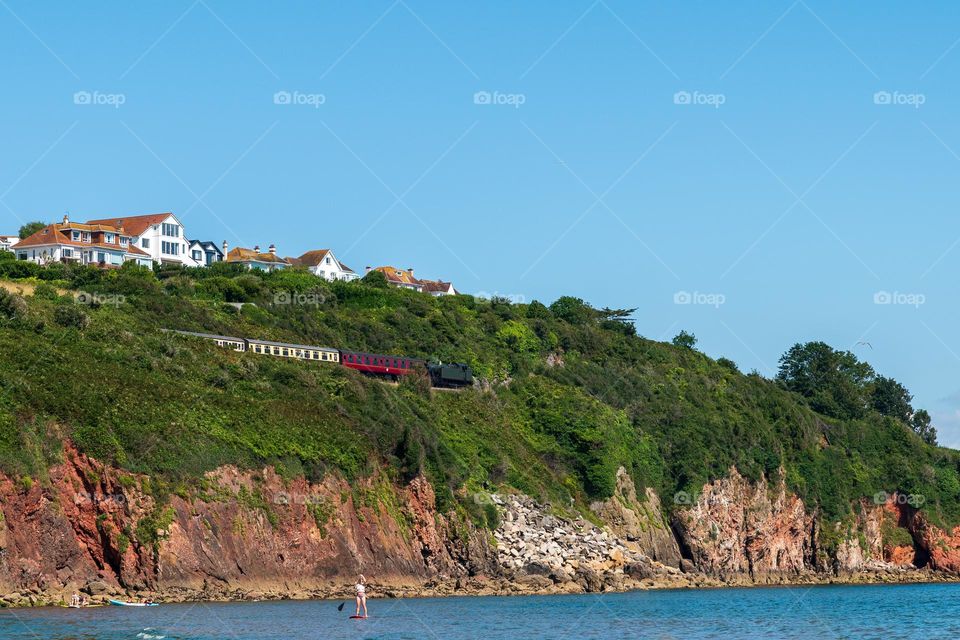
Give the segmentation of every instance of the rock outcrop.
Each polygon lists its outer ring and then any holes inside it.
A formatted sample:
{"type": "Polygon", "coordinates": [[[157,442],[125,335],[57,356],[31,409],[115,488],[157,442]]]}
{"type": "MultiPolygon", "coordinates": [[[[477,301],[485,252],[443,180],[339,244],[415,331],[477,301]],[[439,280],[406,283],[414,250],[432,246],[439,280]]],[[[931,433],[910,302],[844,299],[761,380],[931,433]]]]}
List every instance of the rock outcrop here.
{"type": "Polygon", "coordinates": [[[771,488],[766,481],[751,483],[742,476],[733,468],[728,477],[706,485],[698,496],[691,497],[689,508],[677,510],[671,523],[679,541],[688,558],[697,569],[721,577],[747,575],[756,582],[765,582],[784,576],[795,576],[810,570],[813,564],[814,541],[812,517],[806,513],[802,500],[788,493],[783,482],[771,488]]]}
{"type": "Polygon", "coordinates": [[[598,518],[609,526],[611,531],[627,541],[627,546],[643,553],[651,559],[666,565],[679,568],[681,560],[680,551],[667,519],[662,512],[659,497],[651,488],[647,488],[642,502],[638,500],[636,488],[633,481],[627,471],[621,467],[617,473],[615,494],[608,500],[591,504],[591,509],[598,518]]]}

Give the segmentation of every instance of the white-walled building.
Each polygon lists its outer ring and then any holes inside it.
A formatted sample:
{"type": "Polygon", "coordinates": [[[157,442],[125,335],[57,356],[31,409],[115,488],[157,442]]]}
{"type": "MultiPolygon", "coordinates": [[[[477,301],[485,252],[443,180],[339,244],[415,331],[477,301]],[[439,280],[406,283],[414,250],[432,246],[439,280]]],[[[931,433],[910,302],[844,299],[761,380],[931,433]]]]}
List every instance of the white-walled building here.
{"type": "Polygon", "coordinates": [[[358,274],[338,260],[330,249],[308,251],[298,258],[288,258],[289,262],[296,266],[301,266],[306,268],[315,275],[330,281],[340,280],[349,281],[359,278],[358,274]]]}
{"type": "Polygon", "coordinates": [[[198,267],[209,266],[216,262],[224,261],[224,252],[214,242],[210,241],[188,240],[187,254],[183,257],[185,266],[198,267]]]}
{"type": "Polygon", "coordinates": [[[0,235],[0,250],[7,251],[12,251],[14,246],[20,241],[19,235],[0,235]]]}
{"type": "Polygon", "coordinates": [[[108,225],[119,228],[131,237],[135,246],[145,252],[157,263],[185,264],[188,253],[189,242],[186,238],[182,224],[171,212],[164,213],[91,220],[87,224],[96,225],[108,225]]]}
{"type": "Polygon", "coordinates": [[[54,262],[69,262],[107,267],[120,267],[124,262],[133,261],[144,266],[150,266],[153,262],[148,254],[134,245],[131,236],[121,229],[112,225],[72,223],[66,215],[61,223],[51,224],[15,244],[14,252],[19,260],[28,260],[42,264],[48,264],[54,262]]]}

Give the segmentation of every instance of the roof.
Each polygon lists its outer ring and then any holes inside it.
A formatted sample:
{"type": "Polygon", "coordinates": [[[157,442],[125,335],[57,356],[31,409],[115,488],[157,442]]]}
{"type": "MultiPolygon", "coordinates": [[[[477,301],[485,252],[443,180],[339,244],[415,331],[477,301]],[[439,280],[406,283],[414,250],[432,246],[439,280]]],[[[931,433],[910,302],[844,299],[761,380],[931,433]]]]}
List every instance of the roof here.
{"type": "Polygon", "coordinates": [[[412,272],[408,270],[398,269],[391,266],[383,266],[374,268],[374,270],[382,272],[390,283],[412,286],[422,286],[421,281],[414,277],[412,272]]]}
{"type": "Polygon", "coordinates": [[[203,241],[194,239],[186,241],[191,245],[195,244],[199,244],[202,248],[207,249],[211,249],[217,252],[218,254],[223,255],[222,249],[213,241],[203,241]]]}
{"type": "Polygon", "coordinates": [[[332,254],[331,250],[327,249],[321,249],[317,250],[312,250],[305,253],[298,258],[286,258],[290,263],[299,266],[316,266],[321,264],[325,258],[329,255],[337,265],[340,270],[348,272],[355,273],[353,270],[344,264],[332,254]]]}
{"type": "Polygon", "coordinates": [[[440,280],[436,281],[430,280],[421,280],[424,292],[448,292],[455,291],[451,282],[445,282],[440,280]]]}
{"type": "MultiPolygon", "coordinates": [[[[84,230],[88,227],[93,228],[89,225],[63,224],[56,223],[47,226],[17,243],[17,248],[24,248],[34,246],[40,246],[61,245],[84,248],[96,248],[120,251],[134,255],[148,256],[150,255],[131,244],[126,245],[75,241],[64,230],[84,230]]],[[[122,235],[116,227],[104,226],[98,226],[95,230],[127,237],[126,230],[122,235]]]]}
{"type": "Polygon", "coordinates": [[[102,219],[88,221],[88,224],[103,224],[118,227],[123,227],[124,231],[132,236],[137,236],[141,235],[153,225],[161,223],[174,214],[170,212],[162,213],[102,219]]]}
{"type": "Polygon", "coordinates": [[[296,264],[303,266],[318,266],[331,251],[327,249],[321,249],[319,250],[315,250],[309,251],[303,254],[298,258],[296,258],[296,264]]]}
{"type": "Polygon", "coordinates": [[[225,259],[226,262],[256,262],[271,263],[290,264],[287,260],[272,253],[259,253],[253,250],[239,247],[237,247],[229,251],[225,259]]]}

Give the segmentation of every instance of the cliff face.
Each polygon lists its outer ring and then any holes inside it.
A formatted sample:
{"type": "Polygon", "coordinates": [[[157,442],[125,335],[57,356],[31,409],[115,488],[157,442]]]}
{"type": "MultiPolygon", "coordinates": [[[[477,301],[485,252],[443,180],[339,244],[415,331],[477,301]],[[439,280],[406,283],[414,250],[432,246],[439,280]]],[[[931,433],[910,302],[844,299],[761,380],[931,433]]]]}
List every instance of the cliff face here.
{"type": "Polygon", "coordinates": [[[724,577],[745,574],[762,583],[772,576],[798,575],[813,566],[814,548],[813,519],[805,513],[804,504],[799,498],[788,494],[782,482],[777,486],[769,487],[766,482],[750,483],[732,468],[729,477],[704,486],[700,495],[690,499],[692,503],[688,509],[679,510],[673,517],[672,524],[682,549],[696,568],[707,573],[724,577]]]}
{"type": "Polygon", "coordinates": [[[0,475],[0,594],[0,603],[22,604],[57,600],[79,589],[100,596],[128,591],[163,593],[165,597],[256,597],[340,594],[360,572],[373,578],[382,589],[414,594],[425,585],[482,584],[475,592],[531,591],[592,591],[661,585],[680,586],[783,582],[874,571],[887,573],[922,567],[960,575],[960,527],[945,533],[898,494],[879,505],[862,500],[856,520],[844,530],[821,531],[801,500],[787,491],[784,483],[749,482],[732,468],[728,477],[705,485],[697,496],[676,496],[681,505],[667,522],[654,491],[638,493],[626,471],[619,470],[614,497],[590,506],[603,528],[580,518],[570,519],[524,496],[491,496],[502,516],[496,532],[481,531],[452,514],[438,513],[432,486],[422,477],[400,488],[380,477],[352,483],[332,475],[317,483],[283,479],[270,468],[255,473],[224,467],[207,476],[200,496],[174,496],[160,504],[150,495],[149,479],[109,468],[67,446],[62,463],[52,468],[44,482],[16,482],[0,475]]]}
{"type": "Polygon", "coordinates": [[[383,585],[421,584],[436,578],[453,578],[497,572],[496,555],[486,535],[436,512],[432,486],[419,477],[402,490],[376,479],[352,485],[332,476],[313,486],[302,479],[286,482],[269,469],[256,474],[225,467],[208,476],[204,496],[190,500],[175,495],[162,506],[144,491],[147,479],[120,473],[68,448],[63,463],[50,470],[49,482],[28,487],[0,477],[0,505],[4,514],[0,535],[0,591],[7,593],[67,593],[82,587],[94,594],[130,589],[199,592],[207,595],[270,591],[294,593],[338,583],[351,584],[358,572],[374,576],[383,585]]]}

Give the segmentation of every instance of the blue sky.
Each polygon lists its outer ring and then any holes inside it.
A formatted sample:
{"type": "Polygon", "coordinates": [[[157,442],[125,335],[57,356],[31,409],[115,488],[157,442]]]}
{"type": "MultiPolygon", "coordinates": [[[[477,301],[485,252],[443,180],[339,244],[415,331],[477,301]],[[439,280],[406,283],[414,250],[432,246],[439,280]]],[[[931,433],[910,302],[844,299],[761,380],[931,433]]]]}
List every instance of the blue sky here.
{"type": "Polygon", "coordinates": [[[795,342],[817,339],[854,351],[881,372],[903,381],[933,414],[944,444],[960,446],[960,337],[957,332],[960,219],[956,214],[960,180],[959,5],[950,2],[846,4],[810,1],[656,3],[609,0],[460,3],[412,0],[347,3],[183,1],[146,4],[0,1],[0,54],[4,55],[0,167],[2,232],[15,232],[23,220],[95,217],[172,210],[195,237],[249,246],[276,243],[284,256],[329,247],[358,272],[368,265],[415,267],[418,275],[451,279],[460,290],[549,301],[568,293],[600,306],[635,307],[640,334],[666,340],[682,329],[695,332],[704,351],[772,376],[780,354],[795,342]]]}

